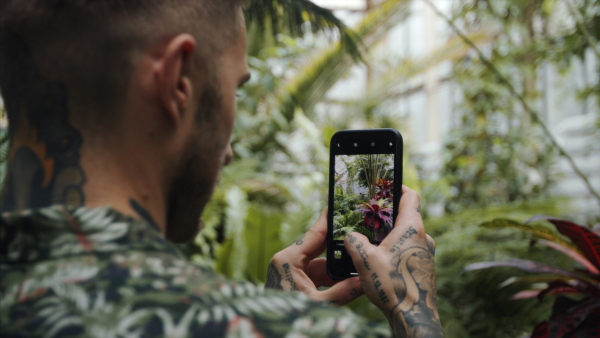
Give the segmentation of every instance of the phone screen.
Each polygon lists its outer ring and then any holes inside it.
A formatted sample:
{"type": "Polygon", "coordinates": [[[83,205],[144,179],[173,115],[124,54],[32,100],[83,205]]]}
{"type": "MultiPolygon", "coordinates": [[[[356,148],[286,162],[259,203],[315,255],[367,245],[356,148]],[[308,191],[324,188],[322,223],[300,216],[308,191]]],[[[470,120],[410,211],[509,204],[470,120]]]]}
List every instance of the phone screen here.
{"type": "Polygon", "coordinates": [[[373,243],[380,243],[393,228],[394,174],[394,154],[358,154],[356,155],[339,155],[335,156],[333,235],[333,239],[343,241],[345,236],[349,233],[355,231],[364,235],[373,243]]]}
{"type": "Polygon", "coordinates": [[[342,131],[332,137],[331,149],[328,245],[328,271],[331,277],[338,280],[354,276],[356,272],[351,260],[344,247],[344,239],[350,232],[358,232],[365,236],[374,244],[379,244],[393,228],[402,180],[401,159],[402,139],[397,131],[389,129],[374,130],[342,131]]]}

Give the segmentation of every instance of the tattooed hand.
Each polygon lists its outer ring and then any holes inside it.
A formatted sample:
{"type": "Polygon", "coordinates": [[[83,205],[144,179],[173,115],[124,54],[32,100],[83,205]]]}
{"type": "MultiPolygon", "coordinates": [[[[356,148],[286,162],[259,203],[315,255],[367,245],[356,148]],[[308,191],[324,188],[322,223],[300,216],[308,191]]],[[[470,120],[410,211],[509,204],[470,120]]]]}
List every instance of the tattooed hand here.
{"type": "Polygon", "coordinates": [[[308,295],[311,299],[341,305],[345,304],[357,298],[363,294],[357,277],[338,282],[331,279],[326,272],[326,258],[317,258],[326,248],[327,212],[326,208],[321,214],[315,225],[304,235],[289,247],[277,253],[271,261],[267,274],[266,288],[279,289],[287,291],[301,291],[308,295]],[[321,291],[316,288],[327,285],[328,289],[321,291]]]}
{"type": "Polygon", "coordinates": [[[350,234],[346,237],[345,246],[357,269],[365,295],[385,313],[397,337],[444,337],[436,305],[435,270],[434,260],[435,244],[432,238],[426,234],[420,212],[419,194],[403,185],[398,216],[393,230],[379,246],[372,245],[366,237],[357,233],[350,234]]]}

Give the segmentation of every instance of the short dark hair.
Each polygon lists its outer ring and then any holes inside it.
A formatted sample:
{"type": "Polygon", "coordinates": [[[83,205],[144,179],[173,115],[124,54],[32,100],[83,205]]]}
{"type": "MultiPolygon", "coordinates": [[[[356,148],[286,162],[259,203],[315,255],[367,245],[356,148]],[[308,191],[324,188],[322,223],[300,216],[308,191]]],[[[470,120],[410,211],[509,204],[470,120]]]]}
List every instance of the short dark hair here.
{"type": "Polygon", "coordinates": [[[30,86],[35,86],[35,77],[29,79],[12,64],[24,53],[23,48],[30,52],[33,62],[48,79],[65,84],[69,91],[70,105],[87,112],[85,117],[75,117],[80,124],[89,125],[105,124],[115,118],[109,114],[119,109],[127,93],[133,63],[137,55],[158,41],[185,32],[194,35],[198,42],[198,56],[209,72],[214,66],[215,60],[233,41],[238,31],[243,28],[239,19],[240,0],[3,0],[0,6],[0,86],[9,115],[9,124],[17,104],[10,96],[18,91],[13,85],[25,90],[30,86]]]}

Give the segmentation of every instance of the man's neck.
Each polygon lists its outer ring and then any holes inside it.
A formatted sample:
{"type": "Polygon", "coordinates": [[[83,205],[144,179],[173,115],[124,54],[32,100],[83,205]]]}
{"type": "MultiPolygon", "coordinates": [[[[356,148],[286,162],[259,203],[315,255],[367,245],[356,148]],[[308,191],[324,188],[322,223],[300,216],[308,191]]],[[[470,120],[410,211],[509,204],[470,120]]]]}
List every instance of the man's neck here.
{"type": "Polygon", "coordinates": [[[85,206],[90,207],[110,206],[124,214],[135,217],[147,219],[151,218],[164,232],[166,220],[166,194],[163,188],[164,184],[157,175],[156,164],[153,165],[148,155],[141,151],[141,147],[131,143],[124,143],[119,145],[103,145],[102,149],[95,149],[83,152],[81,162],[83,167],[88,175],[83,191],[86,198],[85,206]]]}
{"type": "MultiPolygon", "coordinates": [[[[73,147],[70,152],[62,153],[51,144],[38,135],[45,134],[35,132],[34,142],[27,142],[29,135],[20,133],[13,135],[9,155],[7,175],[2,196],[2,212],[13,212],[41,208],[53,205],[82,206],[91,208],[109,206],[128,216],[145,219],[155,224],[164,231],[166,220],[165,211],[166,199],[161,183],[156,175],[157,172],[135,145],[122,144],[113,146],[111,150],[86,149],[92,145],[88,141],[85,146],[73,147]]],[[[69,132],[83,140],[75,128],[69,132]]]]}
{"type": "Polygon", "coordinates": [[[26,118],[27,114],[21,114],[16,122],[15,131],[11,132],[11,145],[8,158],[7,173],[2,199],[2,211],[14,211],[42,207],[55,204],[60,204],[80,206],[85,204],[85,196],[83,192],[83,186],[86,181],[86,175],[80,164],[80,148],[83,139],[76,129],[67,124],[59,126],[44,127],[29,123],[26,118]]]}
{"type": "MultiPolygon", "coordinates": [[[[5,55],[12,76],[20,79],[2,88],[9,119],[9,131],[10,147],[8,156],[7,173],[2,194],[0,209],[4,212],[40,208],[52,205],[80,206],[93,207],[109,205],[122,213],[137,217],[144,217],[129,203],[133,199],[140,206],[146,209],[160,227],[165,228],[165,190],[159,165],[164,163],[163,153],[152,151],[162,140],[152,143],[138,135],[145,129],[139,127],[147,120],[137,117],[121,124],[118,135],[122,135],[122,139],[109,138],[101,140],[87,132],[81,132],[94,126],[89,126],[85,129],[73,122],[75,116],[84,119],[87,115],[83,107],[75,108],[72,93],[64,82],[44,74],[35,60],[27,43],[15,34],[5,34],[6,43],[11,52],[5,55]]],[[[150,113],[146,108],[132,107],[135,112],[150,113]]],[[[116,130],[94,130],[96,134],[111,132],[116,130]]]]}

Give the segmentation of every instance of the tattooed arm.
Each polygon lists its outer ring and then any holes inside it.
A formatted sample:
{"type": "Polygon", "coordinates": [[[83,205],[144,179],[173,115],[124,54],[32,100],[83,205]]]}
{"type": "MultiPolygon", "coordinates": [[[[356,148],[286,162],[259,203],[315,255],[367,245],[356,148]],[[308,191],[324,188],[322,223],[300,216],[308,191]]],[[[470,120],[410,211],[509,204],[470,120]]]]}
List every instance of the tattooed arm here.
{"type": "Polygon", "coordinates": [[[339,282],[333,280],[327,275],[325,258],[316,258],[325,250],[326,244],[325,240],[327,228],[326,210],[324,210],[314,226],[304,235],[289,247],[281,251],[274,256],[269,266],[265,287],[288,291],[302,291],[314,300],[343,305],[355,299],[363,294],[358,278],[352,278],[339,282]],[[317,287],[328,286],[327,290],[319,291],[317,287]]]}
{"type": "Polygon", "coordinates": [[[397,337],[443,337],[444,335],[439,318],[436,302],[435,273],[434,259],[435,247],[433,239],[426,235],[420,213],[419,195],[403,185],[399,212],[394,229],[378,247],[371,245],[366,237],[357,233],[348,234],[345,245],[357,269],[365,293],[371,301],[383,311],[397,337]]]}

